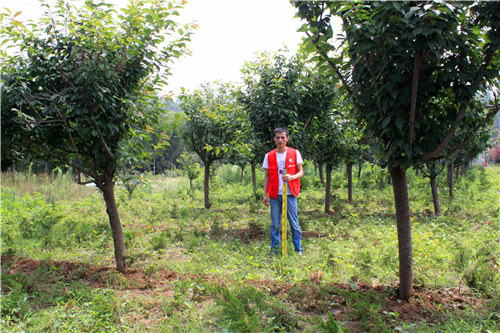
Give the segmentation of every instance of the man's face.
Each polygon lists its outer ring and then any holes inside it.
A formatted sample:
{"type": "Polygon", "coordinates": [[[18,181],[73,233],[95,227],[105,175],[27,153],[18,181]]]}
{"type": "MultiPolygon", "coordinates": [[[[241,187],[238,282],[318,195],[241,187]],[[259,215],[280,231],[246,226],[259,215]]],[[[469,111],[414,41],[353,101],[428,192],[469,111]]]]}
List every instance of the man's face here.
{"type": "Polygon", "coordinates": [[[288,136],[284,133],[277,132],[274,137],[274,140],[278,148],[283,147],[285,147],[288,141],[288,136]]]}

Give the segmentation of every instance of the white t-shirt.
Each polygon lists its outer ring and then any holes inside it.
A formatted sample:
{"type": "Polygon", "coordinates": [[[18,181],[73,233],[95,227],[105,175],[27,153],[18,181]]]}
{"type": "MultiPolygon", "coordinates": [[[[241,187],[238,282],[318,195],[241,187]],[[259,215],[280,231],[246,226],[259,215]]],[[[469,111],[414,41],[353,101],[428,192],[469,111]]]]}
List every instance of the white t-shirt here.
{"type": "MultiPolygon", "coordinates": [[[[282,195],[283,193],[283,189],[282,172],[285,167],[286,159],[286,152],[282,153],[277,152],[276,155],[278,167],[279,180],[279,184],[278,195],[282,195]]],[[[303,164],[303,160],[299,151],[297,149],[296,151],[297,155],[296,156],[296,165],[303,164]]],[[[265,169],[269,169],[268,156],[268,154],[266,153],[262,167],[265,169]]],[[[291,195],[292,194],[290,188],[291,187],[287,187],[287,195],[291,195]]]]}

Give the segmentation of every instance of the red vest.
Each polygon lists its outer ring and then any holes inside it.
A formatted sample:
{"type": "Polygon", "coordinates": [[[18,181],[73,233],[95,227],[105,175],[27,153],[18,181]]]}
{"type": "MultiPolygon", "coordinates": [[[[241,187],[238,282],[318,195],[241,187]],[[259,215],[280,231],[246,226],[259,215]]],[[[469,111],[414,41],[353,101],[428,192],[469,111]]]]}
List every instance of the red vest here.
{"type": "MultiPolygon", "coordinates": [[[[268,187],[268,191],[270,199],[276,199],[278,195],[279,187],[279,179],[277,157],[276,155],[277,151],[275,148],[274,150],[268,153],[269,180],[268,187]]],[[[293,175],[297,173],[297,153],[295,149],[287,147],[286,158],[285,166],[288,174],[293,175]]],[[[299,195],[300,189],[300,179],[296,179],[288,182],[288,186],[289,186],[293,196],[296,197],[299,195]]]]}

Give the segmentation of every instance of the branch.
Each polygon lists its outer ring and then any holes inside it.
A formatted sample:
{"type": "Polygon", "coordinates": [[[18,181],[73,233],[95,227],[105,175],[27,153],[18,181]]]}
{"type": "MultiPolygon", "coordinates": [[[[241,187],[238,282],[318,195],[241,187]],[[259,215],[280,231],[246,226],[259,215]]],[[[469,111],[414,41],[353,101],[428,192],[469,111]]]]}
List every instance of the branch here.
{"type": "Polygon", "coordinates": [[[96,184],[96,182],[94,180],[82,182],[83,181],[79,180],[78,179],[77,184],[82,185],[92,184],[96,184]]]}
{"type": "Polygon", "coordinates": [[[56,105],[53,105],[56,110],[60,116],[62,120],[64,126],[68,134],[72,145],[74,150],[79,164],[81,165],[81,160],[79,152],[68,124],[66,120],[66,118],[56,105]]]}
{"type": "Polygon", "coordinates": [[[110,150],[108,146],[105,141],[103,136],[96,121],[94,120],[93,119],[93,124],[95,128],[99,135],[100,140],[106,152],[111,159],[114,160],[115,158],[113,154],[110,150]]]}
{"type": "MultiPolygon", "coordinates": [[[[479,129],[483,124],[478,124],[462,142],[458,145],[450,150],[450,152],[444,156],[444,158],[448,158],[455,153],[463,148],[463,147],[470,139],[479,129]]],[[[496,108],[488,113],[483,123],[487,123],[489,121],[500,111],[498,105],[497,108],[496,108]]],[[[436,160],[441,159],[441,157],[435,157],[431,160],[436,160]]]]}
{"type": "Polygon", "coordinates": [[[412,148],[413,139],[414,133],[414,129],[416,110],[417,95],[418,91],[419,79],[420,69],[423,57],[423,55],[417,54],[415,58],[414,66],[413,70],[413,74],[412,91],[410,109],[410,126],[408,140],[409,146],[411,150],[412,148]]]}
{"type": "Polygon", "coordinates": [[[380,96],[379,92],[380,90],[379,85],[376,78],[375,74],[372,67],[366,58],[364,60],[368,68],[373,82],[376,90],[374,95],[376,96],[376,101],[379,108],[379,115],[382,116],[383,114],[383,107],[380,101],[380,96]]]}
{"type": "MultiPolygon", "coordinates": [[[[451,126],[446,136],[443,140],[437,147],[434,151],[424,154],[423,158],[423,162],[432,160],[445,149],[448,144],[455,134],[456,128],[455,124],[459,122],[464,116],[466,112],[468,103],[463,102],[461,106],[455,122],[451,124],[451,126]]],[[[479,70],[477,74],[476,78],[472,86],[473,91],[477,91],[481,78],[483,78],[485,70],[490,63],[493,57],[494,50],[491,50],[486,56],[483,64],[479,70]]]]}
{"type": "MultiPolygon", "coordinates": [[[[353,92],[350,88],[347,81],[345,79],[338,68],[338,67],[330,58],[326,53],[324,50],[322,50],[318,43],[317,39],[312,39],[312,41],[320,55],[323,57],[336,73],[346,89],[349,95],[353,100],[354,105],[359,109],[357,110],[362,110],[362,109],[357,100],[353,92]]],[[[307,32],[306,31],[306,35],[311,38],[312,36],[307,32]]]]}
{"type": "Polygon", "coordinates": [[[309,116],[305,124],[303,129],[305,130],[303,131],[307,131],[309,127],[314,116],[314,112],[311,112],[309,115],[309,116]]]}
{"type": "MultiPolygon", "coordinates": [[[[113,154],[110,150],[108,146],[105,141],[101,131],[95,119],[92,119],[92,120],[91,124],[93,125],[97,132],[99,136],[100,141],[109,157],[113,160],[115,159],[114,155],[113,154]]],[[[94,118],[96,113],[95,107],[90,110],[92,118],[94,118]]]]}
{"type": "MultiPolygon", "coordinates": [[[[41,149],[48,155],[49,155],[58,160],[63,160],[60,155],[59,155],[55,153],[41,142],[43,140],[36,140],[35,139],[34,144],[41,149]]],[[[67,164],[71,166],[74,169],[90,177],[94,177],[95,179],[94,175],[89,174],[88,172],[79,165],[69,161],[67,164]]]]}

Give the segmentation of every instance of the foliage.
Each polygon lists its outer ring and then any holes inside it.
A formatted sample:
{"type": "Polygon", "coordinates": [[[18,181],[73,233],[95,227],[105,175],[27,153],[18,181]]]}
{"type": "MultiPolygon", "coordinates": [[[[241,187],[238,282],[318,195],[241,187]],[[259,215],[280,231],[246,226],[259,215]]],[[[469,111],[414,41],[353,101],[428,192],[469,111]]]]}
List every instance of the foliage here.
{"type": "Polygon", "coordinates": [[[231,145],[237,137],[241,114],[241,110],[235,99],[235,89],[230,84],[214,83],[213,85],[207,84],[202,84],[201,89],[191,93],[186,92],[179,97],[181,101],[180,106],[187,118],[183,131],[183,136],[187,146],[191,150],[197,153],[203,163],[209,164],[221,158],[231,149],[231,145]]]}
{"type": "MultiPolygon", "coordinates": [[[[384,142],[386,159],[407,165],[423,159],[428,160],[442,153],[441,143],[448,143],[457,128],[468,128],[469,132],[477,123],[468,118],[490,119],[499,109],[495,108],[487,115],[480,113],[467,114],[467,106],[477,92],[487,90],[486,80],[494,84],[498,74],[498,21],[495,17],[496,4],[449,4],[401,3],[397,2],[356,4],[336,2],[324,3],[298,3],[299,15],[308,21],[301,30],[308,32],[307,47],[323,56],[321,62],[331,64],[332,75],[339,75],[355,106],[355,115],[359,122],[365,123],[370,133],[384,142]],[[333,28],[332,23],[334,14],[342,16],[345,33],[344,42],[349,59],[342,71],[339,57],[330,58],[327,54],[333,47],[333,28]],[[444,35],[442,31],[454,31],[452,35],[444,35]],[[480,30],[476,24],[483,24],[485,31],[480,30]],[[471,22],[469,15],[476,19],[471,22]]],[[[448,147],[447,152],[452,151],[454,147],[448,147]]]]}
{"type": "Polygon", "coordinates": [[[192,181],[196,179],[200,174],[201,173],[201,169],[198,161],[194,155],[186,152],[184,152],[179,158],[177,161],[180,166],[180,167],[184,174],[189,180],[190,182],[190,186],[191,190],[193,189],[192,185],[192,181]]]}
{"type": "MultiPolygon", "coordinates": [[[[121,14],[105,5],[89,2],[78,10],[60,1],[52,14],[47,4],[47,11],[38,24],[23,25],[14,18],[2,28],[1,35],[18,48],[18,52],[8,58],[4,65],[5,77],[2,98],[2,117],[21,125],[26,145],[22,147],[11,147],[15,150],[29,147],[31,152],[50,156],[53,161],[64,164],[70,164],[77,170],[96,180],[108,179],[117,167],[121,156],[127,155],[120,145],[133,134],[147,129],[147,125],[157,117],[157,107],[148,105],[154,98],[155,84],[164,82],[164,73],[159,69],[181,55],[190,36],[190,28],[177,36],[178,26],[172,19],[179,7],[165,6],[160,2],[136,2],[123,9],[121,14]],[[168,34],[171,42],[165,46],[158,45],[165,40],[168,34]]],[[[8,142],[12,142],[7,131],[4,138],[8,142]]],[[[2,130],[9,130],[9,126],[3,126],[2,130]]]]}
{"type": "Polygon", "coordinates": [[[290,145],[301,150],[303,131],[303,127],[311,111],[302,109],[300,102],[303,87],[300,80],[304,69],[303,60],[296,56],[289,57],[286,53],[286,49],[279,52],[272,54],[264,52],[257,55],[257,59],[244,65],[242,70],[245,87],[240,97],[243,104],[253,132],[258,142],[257,151],[257,156],[263,156],[266,152],[275,148],[273,137],[273,130],[278,127],[285,127],[290,131],[292,140],[290,145]]]}

